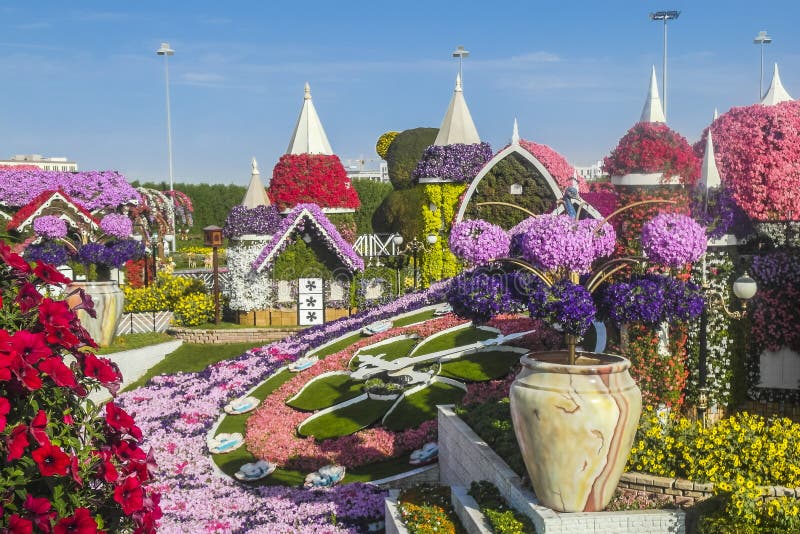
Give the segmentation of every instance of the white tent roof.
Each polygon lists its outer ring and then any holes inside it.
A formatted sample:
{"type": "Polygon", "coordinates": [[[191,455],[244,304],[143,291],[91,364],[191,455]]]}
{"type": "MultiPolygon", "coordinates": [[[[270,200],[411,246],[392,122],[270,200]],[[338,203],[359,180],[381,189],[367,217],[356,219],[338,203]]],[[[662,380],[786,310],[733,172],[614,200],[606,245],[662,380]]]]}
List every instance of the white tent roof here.
{"type": "Polygon", "coordinates": [[[266,193],[265,188],[262,182],[255,157],[252,157],[252,168],[251,177],[247,191],[241,204],[250,209],[252,209],[261,205],[270,206],[270,201],[266,193]]]}
{"type": "Polygon", "coordinates": [[[774,65],[773,77],[769,89],[762,99],[760,103],[767,106],[775,105],[779,103],[794,100],[789,94],[783,86],[781,82],[777,62],[774,65]]]}
{"type": "Polygon", "coordinates": [[[657,80],[656,75],[655,68],[653,65],[649,90],[643,109],[640,120],[640,122],[661,123],[665,123],[666,121],[662,105],[659,97],[657,80]]]}
{"type": "Polygon", "coordinates": [[[307,81],[305,87],[304,102],[293,134],[287,150],[287,154],[318,154],[333,155],[333,152],[311,98],[311,90],[307,81]]]}
{"type": "Polygon", "coordinates": [[[700,186],[704,192],[712,188],[717,188],[721,186],[721,178],[716,163],[711,131],[709,128],[707,136],[705,151],[701,169],[701,175],[700,186]]]}
{"type": "Polygon", "coordinates": [[[437,136],[433,144],[438,146],[442,146],[454,144],[476,144],[481,142],[479,136],[464,98],[463,93],[460,75],[457,74],[455,90],[437,136]]]}

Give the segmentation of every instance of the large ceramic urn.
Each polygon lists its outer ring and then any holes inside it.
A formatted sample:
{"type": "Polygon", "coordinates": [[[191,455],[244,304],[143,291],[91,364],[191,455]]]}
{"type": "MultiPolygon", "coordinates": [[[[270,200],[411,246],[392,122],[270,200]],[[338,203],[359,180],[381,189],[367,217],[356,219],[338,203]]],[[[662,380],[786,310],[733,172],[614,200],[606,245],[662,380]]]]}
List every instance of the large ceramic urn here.
{"type": "MultiPolygon", "coordinates": [[[[92,282],[74,281],[67,288],[68,293],[78,289],[83,289],[92,299],[97,318],[92,318],[84,309],[75,310],[82,326],[86,329],[97,344],[102,347],[108,347],[113,340],[123,312],[124,302],[124,294],[116,281],[96,281],[92,282]]],[[[68,303],[71,307],[80,303],[79,295],[73,295],[68,299],[68,303]]]]}
{"type": "Polygon", "coordinates": [[[627,371],[631,362],[620,356],[596,353],[578,352],[575,365],[569,365],[567,351],[533,353],[521,359],[522,369],[510,389],[510,405],[514,430],[537,498],[541,504],[560,512],[589,512],[602,510],[611,499],[627,460],[641,414],[641,392],[627,371]]]}

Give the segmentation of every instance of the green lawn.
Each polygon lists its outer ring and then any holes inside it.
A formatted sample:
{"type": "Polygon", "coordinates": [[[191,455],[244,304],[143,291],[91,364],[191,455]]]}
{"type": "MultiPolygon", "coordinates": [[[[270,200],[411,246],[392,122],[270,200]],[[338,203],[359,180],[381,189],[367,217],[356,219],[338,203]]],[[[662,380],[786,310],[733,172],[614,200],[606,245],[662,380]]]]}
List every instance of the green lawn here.
{"type": "Polygon", "coordinates": [[[312,436],[319,440],[350,435],[366,427],[379,420],[393,404],[393,400],[384,401],[368,399],[333,411],[300,425],[297,433],[303,436],[312,436]]]}
{"type": "Polygon", "coordinates": [[[341,351],[356,342],[362,337],[359,331],[355,333],[345,337],[333,344],[318,350],[313,350],[308,353],[308,355],[316,355],[321,359],[341,351]]]}
{"type": "Polygon", "coordinates": [[[213,322],[203,323],[199,325],[185,328],[200,330],[224,330],[247,329],[245,328],[253,329],[253,328],[261,330],[295,330],[299,331],[301,327],[273,326],[263,326],[243,325],[236,323],[221,321],[219,325],[214,324],[213,322]]]}
{"type": "Polygon", "coordinates": [[[406,326],[412,324],[422,322],[430,319],[434,317],[435,309],[431,309],[426,311],[415,314],[393,321],[393,327],[399,327],[406,326]]]}
{"type": "MultiPolygon", "coordinates": [[[[419,339],[411,338],[407,339],[403,339],[377,346],[367,346],[360,351],[365,354],[377,356],[379,354],[385,354],[384,360],[391,361],[408,355],[411,350],[419,341],[419,339]]],[[[353,359],[350,367],[355,370],[358,366],[358,357],[353,359]]]]}
{"type": "Polygon", "coordinates": [[[264,342],[256,342],[252,343],[216,344],[183,344],[175,351],[169,354],[160,362],[153,367],[141,378],[123,389],[127,391],[143,386],[154,376],[169,374],[174,374],[178,372],[199,372],[214,363],[232,358],[241,354],[250,348],[263,346],[264,342]]]}
{"type": "Polygon", "coordinates": [[[383,425],[390,430],[398,431],[419,426],[423,422],[435,418],[437,413],[436,404],[453,404],[459,402],[466,392],[455,386],[439,382],[434,382],[427,387],[403,399],[397,407],[387,418],[383,425]]]}
{"type": "Polygon", "coordinates": [[[462,356],[457,360],[442,363],[439,375],[457,379],[476,382],[500,378],[507,375],[510,370],[519,360],[522,354],[510,351],[488,350],[462,356]]]}
{"type": "Polygon", "coordinates": [[[306,384],[295,399],[286,404],[291,407],[300,410],[311,411],[323,409],[356,397],[363,393],[364,381],[354,380],[347,374],[337,374],[320,378],[306,384]]]}
{"type": "Polygon", "coordinates": [[[136,349],[165,342],[174,340],[175,338],[165,333],[148,332],[146,333],[128,334],[116,337],[109,347],[100,348],[97,354],[106,355],[118,352],[136,349]]]}
{"type": "Polygon", "coordinates": [[[466,327],[437,337],[428,342],[423,342],[420,346],[419,350],[414,353],[413,357],[429,354],[444,350],[466,345],[480,341],[495,338],[498,334],[472,327],[466,327]]]}

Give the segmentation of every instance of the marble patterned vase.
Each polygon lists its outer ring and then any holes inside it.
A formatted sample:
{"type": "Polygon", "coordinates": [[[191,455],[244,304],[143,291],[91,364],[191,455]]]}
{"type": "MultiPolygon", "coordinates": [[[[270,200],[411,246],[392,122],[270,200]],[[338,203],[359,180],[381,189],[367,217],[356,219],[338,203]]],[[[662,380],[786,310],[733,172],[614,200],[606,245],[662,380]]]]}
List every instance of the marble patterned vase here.
{"type": "MultiPolygon", "coordinates": [[[[78,318],[83,326],[99,346],[106,347],[110,345],[114,338],[122,315],[124,304],[124,294],[116,281],[98,281],[94,282],[74,281],[67,288],[67,293],[82,288],[92,298],[97,317],[92,319],[83,309],[75,310],[78,318]]],[[[77,305],[80,301],[78,295],[74,295],[67,300],[70,306],[77,305]]]]}
{"type": "Polygon", "coordinates": [[[627,371],[631,362],[620,356],[596,353],[578,352],[576,365],[567,365],[567,351],[532,353],[521,359],[522,368],[510,390],[510,406],[514,429],[535,494],[541,504],[559,512],[592,512],[602,510],[611,499],[627,460],[641,413],[641,392],[627,371]]]}

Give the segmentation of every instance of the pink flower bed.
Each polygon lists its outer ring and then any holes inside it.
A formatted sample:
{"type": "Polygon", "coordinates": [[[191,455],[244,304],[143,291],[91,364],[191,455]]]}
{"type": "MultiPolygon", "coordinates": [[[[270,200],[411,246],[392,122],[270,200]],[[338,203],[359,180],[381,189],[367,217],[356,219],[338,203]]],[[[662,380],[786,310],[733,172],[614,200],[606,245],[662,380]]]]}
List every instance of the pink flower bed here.
{"type": "Polygon", "coordinates": [[[266,399],[248,420],[246,436],[247,448],[254,456],[268,460],[290,469],[314,470],[328,463],[337,463],[351,468],[398,456],[419,447],[436,436],[436,420],[428,421],[419,427],[396,433],[383,428],[370,428],[351,435],[326,440],[318,443],[313,437],[303,438],[296,435],[296,428],[310,415],[285,405],[287,400],[298,393],[310,380],[324,373],[346,369],[348,363],[357,350],[394,336],[415,334],[423,338],[466,321],[450,315],[418,325],[396,328],[364,339],[337,353],[327,357],[314,367],[297,375],[277,389],[266,399]]]}

